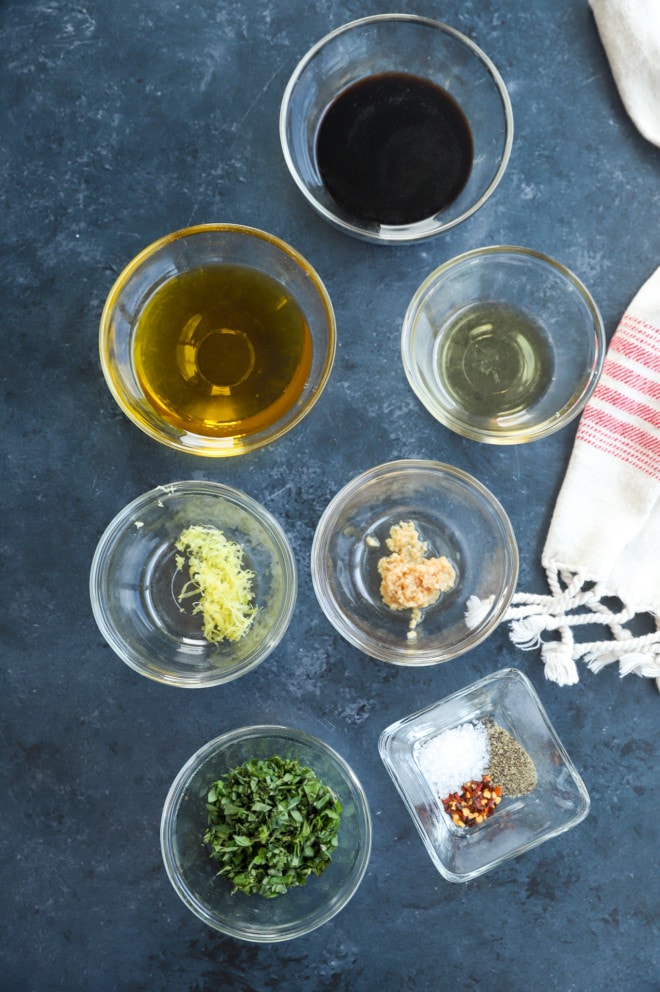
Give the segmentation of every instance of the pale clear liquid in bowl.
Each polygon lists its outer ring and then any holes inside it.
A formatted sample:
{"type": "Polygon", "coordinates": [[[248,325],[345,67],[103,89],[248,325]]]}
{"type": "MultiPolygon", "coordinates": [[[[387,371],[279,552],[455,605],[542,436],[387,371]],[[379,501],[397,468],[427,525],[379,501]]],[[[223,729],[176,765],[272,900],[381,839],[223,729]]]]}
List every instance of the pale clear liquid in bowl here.
{"type": "Polygon", "coordinates": [[[434,367],[440,387],[453,405],[470,416],[497,419],[518,415],[533,408],[547,392],[553,379],[555,365],[552,345],[544,329],[523,311],[508,304],[480,302],[468,306],[455,315],[436,340],[434,367]]]}

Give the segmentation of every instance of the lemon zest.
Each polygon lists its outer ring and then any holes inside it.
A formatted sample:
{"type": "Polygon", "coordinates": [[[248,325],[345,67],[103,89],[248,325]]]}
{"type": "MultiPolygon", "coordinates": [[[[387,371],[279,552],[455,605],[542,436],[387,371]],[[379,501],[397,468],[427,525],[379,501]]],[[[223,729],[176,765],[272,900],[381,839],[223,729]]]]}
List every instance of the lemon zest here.
{"type": "Polygon", "coordinates": [[[258,609],[252,603],[254,595],[252,586],[255,573],[243,566],[244,549],[238,544],[228,539],[221,530],[209,526],[193,525],[184,530],[176,543],[176,548],[185,554],[176,556],[176,565],[182,572],[187,563],[190,578],[185,584],[178,597],[179,601],[193,597],[199,597],[193,604],[193,613],[201,613],[203,617],[203,636],[208,642],[237,641],[247,632],[258,609]]]}

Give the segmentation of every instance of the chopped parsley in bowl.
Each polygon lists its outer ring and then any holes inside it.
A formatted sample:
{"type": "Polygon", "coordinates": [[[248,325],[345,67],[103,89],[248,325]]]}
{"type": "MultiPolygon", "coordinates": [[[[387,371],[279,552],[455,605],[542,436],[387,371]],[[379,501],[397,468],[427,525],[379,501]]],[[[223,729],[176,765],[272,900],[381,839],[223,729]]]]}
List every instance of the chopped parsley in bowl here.
{"type": "Polygon", "coordinates": [[[304,884],[312,874],[319,876],[330,864],[337,845],[341,814],[341,804],[335,793],[318,778],[310,768],[302,766],[297,758],[287,759],[274,755],[270,758],[248,760],[211,785],[207,798],[208,825],[203,838],[212,857],[219,865],[218,873],[232,882],[235,892],[274,898],[287,892],[289,888],[304,884]]]}
{"type": "Polygon", "coordinates": [[[161,850],[168,877],[183,903],[207,925],[227,935],[253,942],[279,942],[310,932],[336,915],[355,893],[367,869],[371,847],[371,817],[363,788],[344,758],[318,738],[297,729],[271,725],[246,727],[227,732],[206,744],[189,759],[175,779],[166,798],[161,819],[161,850]],[[255,796],[251,805],[245,798],[255,785],[255,796]],[[271,809],[252,809],[256,802],[271,809]],[[222,874],[223,863],[230,870],[222,874]]]}

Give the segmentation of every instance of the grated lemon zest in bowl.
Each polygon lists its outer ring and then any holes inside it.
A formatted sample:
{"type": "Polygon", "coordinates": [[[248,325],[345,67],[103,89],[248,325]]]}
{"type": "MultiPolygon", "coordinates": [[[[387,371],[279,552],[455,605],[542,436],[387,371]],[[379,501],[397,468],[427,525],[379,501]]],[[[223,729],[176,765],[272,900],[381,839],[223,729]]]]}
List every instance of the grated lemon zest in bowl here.
{"type": "Polygon", "coordinates": [[[177,569],[183,570],[187,562],[190,577],[178,597],[180,601],[197,595],[197,600],[193,605],[193,613],[203,613],[203,636],[208,642],[237,641],[247,632],[258,609],[252,603],[254,595],[252,585],[255,573],[243,566],[244,551],[240,545],[228,539],[221,530],[209,526],[193,525],[183,531],[176,543],[176,548],[183,553],[176,558],[177,569]]]}

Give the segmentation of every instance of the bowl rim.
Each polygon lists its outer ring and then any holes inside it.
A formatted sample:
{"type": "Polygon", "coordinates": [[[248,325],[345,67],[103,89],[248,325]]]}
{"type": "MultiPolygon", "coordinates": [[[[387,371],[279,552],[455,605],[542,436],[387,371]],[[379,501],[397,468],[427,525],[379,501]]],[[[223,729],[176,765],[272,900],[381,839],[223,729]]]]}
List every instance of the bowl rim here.
{"type": "Polygon", "coordinates": [[[160,824],[160,837],[161,855],[167,875],[176,893],[189,910],[210,927],[232,937],[258,943],[273,943],[295,938],[311,932],[330,920],[346,906],[358,889],[367,870],[371,853],[373,830],[370,809],[365,790],[351,766],[335,749],[320,738],[304,730],[279,724],[256,724],[242,726],[225,732],[202,745],[182,766],[170,785],[162,809],[160,824]],[[360,840],[359,855],[349,875],[350,880],[340,900],[327,906],[310,921],[308,916],[304,923],[282,925],[276,930],[267,932],[254,928],[239,928],[226,921],[220,921],[189,890],[176,866],[172,851],[172,834],[178,810],[191,777],[200,762],[235,741],[243,741],[262,737],[285,738],[297,742],[321,752],[334,764],[342,778],[348,782],[356,799],[356,810],[360,840]]]}
{"type": "Polygon", "coordinates": [[[337,632],[355,648],[377,660],[407,668],[429,667],[452,660],[473,649],[489,636],[502,619],[511,602],[516,589],[519,567],[519,553],[515,534],[509,517],[500,501],[483,483],[464,470],[437,460],[412,458],[394,460],[374,466],[360,473],[344,485],[332,498],[319,518],[313,539],[311,553],[311,570],[312,584],[321,610],[337,632]],[[331,592],[332,585],[328,579],[326,557],[327,544],[339,512],[348,499],[356,495],[374,480],[390,475],[417,471],[431,471],[441,476],[450,475],[483,497],[498,521],[506,538],[508,574],[499,597],[497,608],[492,611],[488,623],[473,629],[466,627],[466,636],[459,647],[443,654],[436,648],[422,647],[412,641],[392,646],[384,646],[374,639],[362,635],[361,631],[348,621],[331,592]]]}
{"type": "Polygon", "coordinates": [[[262,504],[245,492],[227,484],[208,480],[183,480],[157,486],[139,495],[122,507],[107,524],[97,542],[91,561],[88,584],[92,613],[102,637],[118,658],[140,675],[162,684],[183,688],[200,689],[227,684],[255,669],[272,653],[282,640],[290,624],[296,605],[298,586],[297,565],[289,539],[281,524],[262,504]],[[148,668],[143,661],[145,653],[136,648],[133,640],[120,636],[115,625],[109,621],[102,593],[103,577],[116,541],[134,523],[131,518],[144,507],[169,496],[186,496],[194,493],[206,493],[237,505],[268,531],[280,551],[283,565],[283,601],[276,622],[251,661],[239,664],[230,671],[203,679],[183,674],[168,674],[148,668]]]}
{"type": "Polygon", "coordinates": [[[114,400],[128,419],[150,438],[173,449],[198,456],[214,458],[243,455],[274,442],[296,427],[313,408],[325,389],[333,367],[337,346],[337,326],[333,305],[327,289],[318,272],[302,254],[286,241],[257,227],[232,223],[206,223],[181,228],[160,237],[144,247],[126,263],[110,287],[101,312],[98,335],[98,349],[101,368],[107,386],[114,400]],[[120,387],[118,379],[113,373],[113,364],[108,346],[111,319],[121,292],[131,277],[145,261],[167,246],[181,239],[220,232],[245,236],[266,242],[288,256],[308,276],[318,295],[326,315],[325,356],[319,380],[306,397],[304,404],[290,422],[255,440],[249,435],[240,438],[240,444],[235,444],[235,438],[211,437],[185,431],[172,435],[163,433],[154,425],[137,415],[131,400],[120,387]],[[192,443],[185,443],[185,438],[191,439],[192,443]]]}
{"type": "Polygon", "coordinates": [[[379,13],[352,20],[330,31],[316,42],[299,60],[285,87],[280,105],[279,130],[281,148],[289,172],[296,185],[307,201],[327,222],[349,235],[378,244],[412,244],[425,241],[449,230],[470,217],[487,201],[500,183],[510,159],[514,133],[514,123],[512,103],[502,76],[492,60],[471,38],[444,22],[427,16],[407,13],[379,13]],[[429,219],[406,225],[379,225],[376,232],[343,219],[317,200],[299,173],[289,147],[287,136],[287,123],[292,94],[306,68],[322,48],[343,34],[360,27],[385,21],[414,23],[432,28],[452,37],[466,46],[488,70],[501,97],[504,119],[504,141],[498,167],[488,185],[475,202],[454,219],[429,227],[429,219]]]}
{"type": "Polygon", "coordinates": [[[595,390],[602,371],[607,345],[605,329],[601,313],[590,291],[571,269],[551,256],[539,250],[514,244],[494,244],[468,250],[448,259],[431,271],[417,287],[406,309],[401,330],[401,358],[408,383],[420,402],[437,421],[457,434],[471,440],[500,445],[527,443],[547,437],[562,429],[579,415],[595,390]],[[415,323],[422,306],[441,276],[475,258],[490,258],[499,255],[512,255],[532,259],[555,270],[576,290],[591,315],[595,344],[594,362],[589,378],[577,396],[551,419],[532,427],[526,426],[524,430],[492,431],[476,428],[439,407],[419,386],[415,372],[418,363],[414,358],[413,344],[415,323]]]}

